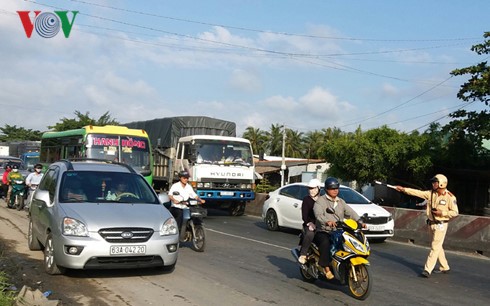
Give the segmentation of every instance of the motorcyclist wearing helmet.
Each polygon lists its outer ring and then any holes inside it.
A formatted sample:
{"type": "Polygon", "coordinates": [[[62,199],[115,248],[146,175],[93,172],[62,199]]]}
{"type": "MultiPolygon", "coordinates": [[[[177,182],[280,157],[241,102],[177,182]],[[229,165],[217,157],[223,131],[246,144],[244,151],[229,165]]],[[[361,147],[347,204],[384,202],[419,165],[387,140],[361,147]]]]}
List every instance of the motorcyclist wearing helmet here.
{"type": "MultiPolygon", "coordinates": [[[[6,197],[8,194],[8,190],[9,186],[8,181],[8,174],[11,172],[12,168],[10,164],[6,164],[4,167],[5,171],[3,174],[2,179],[2,183],[3,193],[6,197]]],[[[6,200],[8,204],[8,197],[6,200]]]]}
{"type": "Polygon", "coordinates": [[[427,218],[427,224],[430,226],[432,239],[430,252],[427,259],[421,276],[429,278],[438,260],[440,268],[434,273],[448,273],[450,269],[444,252],[443,245],[448,226],[448,222],[459,214],[456,197],[452,193],[447,190],[448,181],[447,177],[442,174],[438,174],[431,178],[432,189],[424,191],[400,186],[396,186],[396,190],[409,195],[418,197],[427,200],[426,212],[427,218]]]}
{"type": "Polygon", "coordinates": [[[170,189],[168,193],[169,198],[172,204],[171,203],[170,211],[176,220],[180,231],[182,225],[183,219],[183,213],[182,209],[185,208],[185,204],[181,204],[181,201],[186,201],[189,199],[195,199],[202,204],[206,202],[197,196],[192,187],[188,182],[190,176],[187,171],[181,171],[178,173],[179,181],[173,184],[170,189]],[[179,197],[174,197],[174,192],[178,192],[179,197]]]}
{"type": "Polygon", "coordinates": [[[19,170],[19,168],[17,164],[13,164],[11,167],[12,169],[7,176],[7,182],[9,186],[8,188],[7,197],[7,203],[10,203],[10,199],[12,190],[12,182],[15,180],[23,180],[23,178],[22,174],[18,172],[19,170]]]}
{"type": "Polygon", "coordinates": [[[317,179],[311,179],[308,185],[309,194],[303,198],[301,209],[302,213],[303,227],[303,235],[300,253],[298,260],[301,264],[305,264],[307,252],[313,240],[315,235],[316,225],[316,219],[313,210],[314,205],[320,194],[321,182],[317,179]]]}
{"type": "Polygon", "coordinates": [[[360,219],[357,213],[351,208],[350,208],[342,198],[338,197],[340,185],[337,179],[333,177],[326,178],[324,189],[325,187],[326,194],[318,198],[314,206],[314,214],[316,218],[317,232],[314,239],[320,251],[319,265],[324,268],[325,276],[329,279],[333,279],[334,276],[330,270],[329,265],[331,260],[330,251],[330,232],[334,230],[336,226],[336,221],[344,219],[346,215],[354,220],[358,220],[360,219]],[[335,214],[331,214],[327,212],[327,208],[332,208],[335,212],[335,214]]]}
{"type": "Polygon", "coordinates": [[[34,172],[30,173],[27,177],[26,180],[26,184],[29,188],[28,196],[28,200],[26,204],[25,209],[28,209],[31,201],[32,199],[32,195],[35,190],[39,184],[43,176],[42,170],[43,166],[39,163],[34,166],[34,172]]]}

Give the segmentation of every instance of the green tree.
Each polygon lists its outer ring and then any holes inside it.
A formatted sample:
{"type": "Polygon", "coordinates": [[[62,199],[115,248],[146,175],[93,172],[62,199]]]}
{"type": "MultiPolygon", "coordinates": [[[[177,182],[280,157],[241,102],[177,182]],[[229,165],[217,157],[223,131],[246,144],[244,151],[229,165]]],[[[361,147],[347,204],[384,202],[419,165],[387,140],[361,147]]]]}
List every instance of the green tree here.
{"type": "MultiPolygon", "coordinates": [[[[466,102],[472,103],[478,101],[485,104],[485,108],[481,111],[474,111],[458,110],[449,115],[455,119],[445,126],[445,130],[450,132],[452,139],[462,141],[461,137],[466,134],[470,141],[481,150],[481,145],[482,139],[490,139],[490,114],[489,110],[490,94],[490,68],[487,64],[487,60],[476,65],[454,70],[450,73],[454,76],[470,75],[470,79],[462,85],[457,95],[458,98],[466,102]]],[[[472,46],[471,50],[475,52],[479,55],[490,54],[490,32],[485,32],[483,36],[485,39],[484,43],[472,46]]]]}
{"type": "Polygon", "coordinates": [[[251,143],[252,149],[254,154],[259,154],[265,152],[266,146],[266,142],[267,138],[265,133],[266,132],[259,129],[261,128],[256,128],[252,127],[248,126],[250,127],[247,127],[242,137],[248,139],[251,143]]]}
{"type": "Polygon", "coordinates": [[[17,127],[16,125],[10,126],[12,125],[5,124],[4,128],[0,128],[0,130],[2,133],[0,136],[0,141],[22,141],[20,140],[36,141],[41,140],[42,132],[38,131],[39,130],[26,129],[22,127],[17,127]]]}
{"type": "Polygon", "coordinates": [[[104,125],[119,125],[119,123],[116,119],[112,118],[108,111],[101,116],[97,119],[91,118],[88,111],[84,114],[77,110],[74,113],[77,118],[68,118],[64,117],[61,121],[52,126],[48,126],[48,128],[57,131],[63,131],[73,129],[77,129],[89,125],[103,126],[104,125]]]}
{"type": "Polygon", "coordinates": [[[410,180],[421,177],[423,178],[428,168],[432,166],[429,153],[424,152],[425,148],[425,139],[416,134],[409,135],[400,133],[385,126],[364,132],[359,128],[353,133],[344,133],[333,139],[323,146],[324,157],[332,165],[329,170],[329,174],[345,180],[355,180],[362,184],[371,182],[375,180],[402,181],[410,180]]]}

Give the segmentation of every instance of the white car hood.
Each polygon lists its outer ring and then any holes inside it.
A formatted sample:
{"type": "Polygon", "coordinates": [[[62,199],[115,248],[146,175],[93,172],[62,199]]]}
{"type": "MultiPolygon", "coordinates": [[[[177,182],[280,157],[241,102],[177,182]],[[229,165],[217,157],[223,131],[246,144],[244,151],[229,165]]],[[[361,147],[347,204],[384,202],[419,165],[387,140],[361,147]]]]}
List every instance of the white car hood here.
{"type": "Polygon", "coordinates": [[[391,216],[389,212],[383,208],[373,203],[369,204],[347,204],[360,216],[365,213],[368,213],[368,216],[373,217],[386,217],[391,216]]]}

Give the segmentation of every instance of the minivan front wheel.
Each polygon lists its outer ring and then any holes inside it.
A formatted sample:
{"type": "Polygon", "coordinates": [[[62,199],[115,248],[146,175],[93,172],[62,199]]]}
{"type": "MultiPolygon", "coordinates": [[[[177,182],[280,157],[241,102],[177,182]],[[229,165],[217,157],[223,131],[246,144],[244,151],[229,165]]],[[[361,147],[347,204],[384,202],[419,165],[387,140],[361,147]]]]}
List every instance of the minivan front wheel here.
{"type": "Polygon", "coordinates": [[[44,248],[44,268],[47,273],[51,275],[63,274],[65,272],[65,268],[57,266],[54,249],[55,248],[52,236],[52,234],[49,234],[46,240],[46,242],[44,248]]]}

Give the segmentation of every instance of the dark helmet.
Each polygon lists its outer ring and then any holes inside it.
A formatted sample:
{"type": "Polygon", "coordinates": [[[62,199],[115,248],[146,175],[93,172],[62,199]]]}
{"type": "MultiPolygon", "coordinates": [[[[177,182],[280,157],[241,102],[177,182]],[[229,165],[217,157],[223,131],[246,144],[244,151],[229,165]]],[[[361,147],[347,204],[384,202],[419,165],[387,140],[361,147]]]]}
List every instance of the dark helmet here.
{"type": "Polygon", "coordinates": [[[331,189],[338,189],[340,185],[337,179],[333,177],[328,177],[325,181],[324,187],[326,190],[331,189]]]}
{"type": "Polygon", "coordinates": [[[40,163],[36,164],[35,164],[34,168],[37,169],[42,169],[43,168],[42,164],[38,164],[40,163]]]}
{"type": "Polygon", "coordinates": [[[10,169],[12,169],[12,166],[10,164],[6,164],[4,168],[5,170],[10,169]]]}
{"type": "Polygon", "coordinates": [[[184,170],[185,171],[180,171],[178,174],[178,176],[179,178],[184,177],[189,178],[189,176],[190,176],[188,172],[184,170]]]}
{"type": "Polygon", "coordinates": [[[15,165],[12,165],[12,169],[18,169],[19,168],[17,164],[13,164],[15,165]]]}

